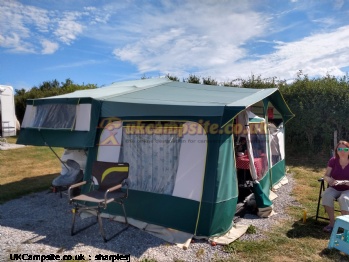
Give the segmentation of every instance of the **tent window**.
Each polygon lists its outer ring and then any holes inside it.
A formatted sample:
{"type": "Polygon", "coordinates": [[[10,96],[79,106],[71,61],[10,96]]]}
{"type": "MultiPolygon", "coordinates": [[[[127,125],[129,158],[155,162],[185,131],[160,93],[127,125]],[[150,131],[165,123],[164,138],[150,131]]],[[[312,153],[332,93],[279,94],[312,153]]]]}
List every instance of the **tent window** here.
{"type": "Polygon", "coordinates": [[[33,123],[31,127],[38,128],[52,128],[69,129],[73,128],[76,116],[76,105],[68,104],[44,104],[36,106],[36,112],[33,123]]]}
{"type": "Polygon", "coordinates": [[[281,115],[275,107],[270,103],[268,105],[268,122],[269,136],[269,140],[271,156],[271,165],[273,166],[283,159],[284,159],[284,139],[283,120],[281,115]]]}
{"type": "Polygon", "coordinates": [[[122,144],[119,161],[124,162],[128,162],[130,166],[129,184],[131,189],[151,192],[156,193],[172,195],[175,184],[177,171],[178,167],[181,143],[181,138],[175,130],[182,129],[182,123],[179,123],[177,128],[171,128],[174,132],[167,132],[170,130],[159,126],[161,125],[156,126],[152,123],[147,123],[139,127],[131,126],[124,126],[122,134],[122,144]]]}
{"type": "Polygon", "coordinates": [[[235,124],[234,133],[237,137],[236,141],[238,145],[235,149],[236,153],[242,152],[247,150],[247,144],[245,148],[244,148],[242,143],[240,142],[242,139],[248,143],[248,137],[250,140],[251,152],[254,159],[254,164],[256,168],[256,173],[258,181],[264,177],[268,170],[267,137],[265,119],[251,111],[247,110],[248,119],[244,119],[244,114],[242,113],[238,115],[237,121],[235,124]],[[248,121],[248,129],[246,129],[242,126],[248,121]],[[247,134],[249,131],[249,137],[247,134]]]}
{"type": "Polygon", "coordinates": [[[267,136],[265,128],[265,122],[260,122],[262,123],[249,123],[251,135],[250,136],[251,140],[251,144],[254,158],[256,159],[260,159],[260,162],[262,166],[261,175],[263,176],[257,178],[261,179],[265,175],[267,170],[268,170],[267,151],[267,136]]]}
{"type": "Polygon", "coordinates": [[[283,159],[281,152],[282,149],[283,151],[282,145],[283,133],[282,124],[279,128],[274,125],[276,124],[270,123],[269,122],[268,126],[270,134],[270,139],[269,137],[270,142],[271,158],[272,166],[279,162],[279,161],[283,159]]]}

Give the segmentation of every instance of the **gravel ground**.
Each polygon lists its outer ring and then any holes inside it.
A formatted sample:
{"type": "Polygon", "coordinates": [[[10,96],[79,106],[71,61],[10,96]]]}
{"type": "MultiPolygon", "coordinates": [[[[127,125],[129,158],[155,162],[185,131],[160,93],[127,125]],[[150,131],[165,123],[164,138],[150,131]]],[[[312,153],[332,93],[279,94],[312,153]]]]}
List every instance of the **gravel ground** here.
{"type": "MultiPolygon", "coordinates": [[[[71,217],[71,207],[67,202],[66,196],[60,199],[59,194],[50,194],[46,191],[29,195],[0,205],[0,261],[10,261],[10,254],[14,254],[47,255],[53,254],[61,258],[66,255],[76,256],[82,254],[86,260],[95,260],[97,255],[105,255],[130,254],[130,261],[141,261],[146,259],[154,259],[158,261],[210,261],[218,259],[230,258],[230,254],[225,253],[222,246],[212,246],[205,240],[196,240],[185,250],[131,226],[127,230],[105,244],[97,231],[96,225],[74,236],[70,236],[71,217]]],[[[292,205],[298,205],[290,195],[294,182],[291,175],[287,175],[289,183],[276,191],[278,197],[274,201],[274,209],[277,214],[269,218],[260,218],[251,214],[246,215],[238,223],[255,226],[258,231],[254,234],[245,234],[239,240],[253,240],[265,238],[264,232],[277,223],[289,218],[284,212],[284,207],[292,205]]],[[[106,232],[115,231],[115,228],[123,226],[119,223],[107,220],[104,224],[106,228],[106,232]]]]}

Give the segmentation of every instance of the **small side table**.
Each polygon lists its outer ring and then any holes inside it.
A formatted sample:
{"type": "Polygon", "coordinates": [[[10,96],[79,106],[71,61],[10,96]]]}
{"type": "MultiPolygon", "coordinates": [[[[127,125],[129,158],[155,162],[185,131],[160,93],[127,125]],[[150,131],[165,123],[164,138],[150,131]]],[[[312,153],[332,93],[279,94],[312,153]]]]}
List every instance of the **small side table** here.
{"type": "Polygon", "coordinates": [[[349,255],[349,215],[342,215],[344,216],[339,216],[336,218],[334,227],[329,241],[328,248],[334,248],[339,250],[349,255]],[[338,233],[338,228],[341,228],[345,231],[342,233],[338,233]]]}

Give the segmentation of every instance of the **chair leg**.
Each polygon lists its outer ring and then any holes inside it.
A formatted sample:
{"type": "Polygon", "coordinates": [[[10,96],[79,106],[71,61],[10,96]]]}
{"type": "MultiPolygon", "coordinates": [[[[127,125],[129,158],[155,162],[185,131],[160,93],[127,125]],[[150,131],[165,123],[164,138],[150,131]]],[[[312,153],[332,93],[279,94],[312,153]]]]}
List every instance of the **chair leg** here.
{"type": "Polygon", "coordinates": [[[94,225],[98,222],[98,220],[80,229],[76,231],[74,231],[75,223],[76,219],[76,215],[79,211],[79,209],[80,208],[76,207],[74,208],[73,209],[73,218],[71,230],[71,236],[73,236],[86,229],[94,225]]]}
{"type": "Polygon", "coordinates": [[[328,220],[328,218],[322,217],[319,216],[319,213],[321,198],[322,193],[325,189],[324,182],[323,178],[321,181],[319,193],[318,200],[317,209],[316,216],[316,220],[317,222],[318,218],[322,218],[328,220]]]}
{"type": "Polygon", "coordinates": [[[97,218],[99,226],[99,230],[102,237],[105,243],[106,242],[110,239],[108,239],[106,238],[105,231],[104,231],[102,219],[100,215],[100,213],[98,210],[97,217],[97,218]]]}
{"type": "Polygon", "coordinates": [[[105,232],[104,227],[103,229],[103,224],[102,219],[100,215],[100,214],[99,210],[97,214],[99,226],[100,228],[100,232],[105,243],[106,242],[110,240],[126,230],[129,226],[126,214],[125,208],[123,202],[118,202],[122,207],[125,219],[125,227],[114,234],[107,238],[105,232]]]}
{"type": "Polygon", "coordinates": [[[126,213],[125,208],[123,203],[121,203],[121,204],[123,211],[125,219],[125,224],[128,224],[128,222],[126,213]]]}
{"type": "Polygon", "coordinates": [[[96,221],[78,230],[74,230],[76,218],[76,213],[84,209],[90,209],[92,208],[75,207],[73,210],[73,218],[71,230],[71,234],[72,236],[96,224],[97,222],[99,225],[99,230],[104,242],[106,242],[118,235],[127,229],[129,226],[127,219],[126,213],[123,202],[119,203],[122,207],[125,219],[126,226],[122,229],[117,232],[113,235],[108,238],[107,239],[105,231],[103,227],[103,223],[100,210],[100,207],[98,207],[96,211],[97,215],[97,217],[96,221]]]}

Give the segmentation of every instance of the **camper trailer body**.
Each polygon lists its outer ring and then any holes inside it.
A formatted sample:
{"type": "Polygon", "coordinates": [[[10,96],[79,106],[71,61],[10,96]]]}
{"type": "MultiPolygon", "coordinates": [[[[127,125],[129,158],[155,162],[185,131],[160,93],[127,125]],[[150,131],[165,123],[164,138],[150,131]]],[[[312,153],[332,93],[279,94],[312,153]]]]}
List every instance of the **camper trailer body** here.
{"type": "MultiPolygon", "coordinates": [[[[235,144],[235,136],[244,134],[251,141],[249,157],[254,161],[254,145],[258,150],[258,168],[249,164],[245,169],[251,170],[259,178],[258,183],[252,183],[258,208],[271,211],[272,202],[268,199],[270,189],[285,177],[285,156],[279,157],[277,164],[271,165],[272,155],[269,151],[267,130],[265,124],[268,120],[267,112],[271,107],[273,120],[285,123],[294,116],[277,88],[258,89],[203,85],[178,82],[163,78],[155,78],[115,83],[99,89],[82,90],[59,96],[28,100],[17,144],[60,147],[87,150],[87,160],[84,175],[85,182],[93,179],[92,167],[94,161],[121,163],[125,162],[129,163],[129,196],[125,204],[128,217],[140,221],[143,229],[149,224],[170,228],[199,236],[220,236],[228,232],[233,226],[239,194],[239,174],[246,175],[243,169],[238,170],[236,163],[235,144]],[[257,114],[248,115],[248,110],[257,114]]],[[[108,216],[113,217],[123,212],[118,204],[107,210],[108,216]]]]}
{"type": "Polygon", "coordinates": [[[0,124],[1,122],[0,129],[0,136],[3,137],[16,136],[16,121],[17,121],[15,113],[15,108],[14,97],[13,88],[10,86],[4,85],[0,85],[0,124]]]}

